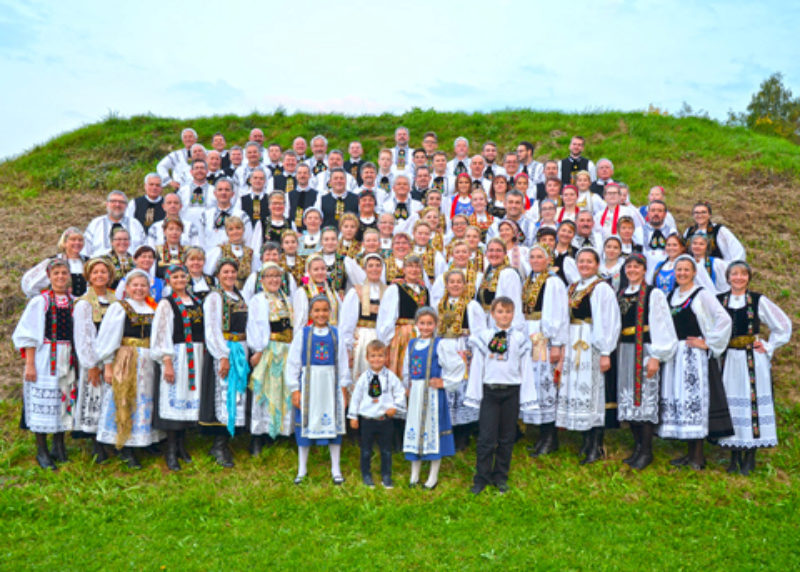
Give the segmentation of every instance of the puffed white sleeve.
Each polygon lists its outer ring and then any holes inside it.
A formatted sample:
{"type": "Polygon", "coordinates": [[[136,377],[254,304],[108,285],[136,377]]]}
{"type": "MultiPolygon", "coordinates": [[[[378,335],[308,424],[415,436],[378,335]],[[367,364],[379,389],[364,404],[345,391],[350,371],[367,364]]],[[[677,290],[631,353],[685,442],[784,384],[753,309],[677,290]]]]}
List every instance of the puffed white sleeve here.
{"type": "Polygon", "coordinates": [[[447,341],[456,341],[454,340],[442,340],[438,345],[438,349],[437,354],[439,363],[442,369],[442,377],[444,385],[444,389],[448,391],[455,391],[463,380],[466,372],[466,366],[463,358],[459,354],[457,350],[457,344],[453,343],[443,343],[447,341]]]}
{"type": "Polygon", "coordinates": [[[724,259],[729,262],[740,260],[746,260],[746,252],[742,244],[736,237],[727,227],[723,226],[719,230],[717,234],[717,243],[724,259]]]}
{"type": "Polygon", "coordinates": [[[295,330],[295,334],[288,353],[284,373],[284,379],[289,392],[300,391],[300,381],[302,373],[302,359],[303,329],[295,330]]]}
{"type": "Polygon", "coordinates": [[[242,296],[249,305],[255,294],[256,283],[258,275],[258,271],[255,272],[251,272],[242,288],[241,292],[242,296]]]}
{"type": "Polygon", "coordinates": [[[377,338],[385,344],[389,344],[394,336],[394,332],[399,313],[399,294],[397,285],[391,285],[386,290],[379,306],[379,310],[376,323],[377,338]]]}
{"type": "Polygon", "coordinates": [[[608,284],[603,282],[595,287],[590,297],[590,302],[592,314],[592,345],[604,356],[609,356],[616,348],[621,328],[621,319],[619,307],[613,290],[608,284]]]}
{"type": "Polygon", "coordinates": [[[352,284],[359,285],[363,284],[366,280],[366,274],[363,268],[351,257],[345,257],[344,261],[345,271],[349,280],[352,284]]]}
{"type": "Polygon", "coordinates": [[[123,335],[124,327],[126,316],[125,310],[121,303],[115,301],[108,309],[105,314],[97,335],[96,351],[98,359],[105,364],[112,362],[116,351],[120,346],[123,335]]]}
{"type": "Polygon", "coordinates": [[[208,251],[204,268],[204,273],[210,276],[214,276],[217,264],[221,256],[221,249],[218,245],[208,251]]]}
{"type": "Polygon", "coordinates": [[[648,322],[650,326],[649,334],[650,334],[649,354],[661,362],[665,362],[672,358],[678,346],[678,340],[666,295],[659,289],[653,288],[650,294],[648,322]]]}
{"type": "Polygon", "coordinates": [[[45,298],[41,295],[33,298],[28,302],[16,327],[12,336],[12,340],[16,349],[29,348],[36,348],[42,345],[44,341],[45,321],[46,313],[45,298]]]}
{"type": "Polygon", "coordinates": [[[542,307],[541,329],[543,334],[553,346],[565,346],[569,340],[569,315],[567,293],[566,287],[560,278],[552,276],[547,278],[542,307]]]}
{"type": "Polygon", "coordinates": [[[88,224],[86,229],[84,232],[84,246],[81,251],[81,255],[88,257],[92,256],[93,252],[94,244],[94,235],[97,231],[95,221],[93,220],[88,224]]]}
{"type": "Polygon", "coordinates": [[[355,383],[350,399],[347,417],[350,419],[357,419],[361,402],[365,393],[366,377],[366,373],[364,371],[355,383]]]}
{"type": "Polygon", "coordinates": [[[146,242],[146,237],[144,228],[138,220],[133,218],[129,220],[129,230],[131,242],[130,249],[135,250],[146,242]]]}
{"type": "Polygon", "coordinates": [[[389,383],[393,400],[393,404],[398,413],[405,413],[407,409],[405,390],[403,383],[393,372],[389,370],[388,375],[389,383]]]}
{"type": "Polygon", "coordinates": [[[355,343],[354,337],[358,319],[360,308],[358,292],[352,288],[345,296],[340,309],[339,322],[339,331],[342,341],[350,352],[352,350],[355,343]]]}
{"type": "Polygon", "coordinates": [[[204,325],[205,343],[206,347],[213,358],[218,360],[228,357],[230,351],[224,338],[222,325],[223,315],[223,304],[222,295],[218,292],[214,291],[207,295],[203,303],[204,325]]]}
{"type": "Polygon", "coordinates": [[[271,334],[271,329],[269,319],[270,313],[269,302],[264,295],[260,294],[253,297],[248,304],[248,317],[246,329],[247,344],[253,352],[261,352],[265,350],[269,343],[271,334]]]}
{"type": "Polygon", "coordinates": [[[430,294],[431,306],[434,308],[438,308],[438,305],[444,295],[445,291],[444,284],[444,279],[443,275],[438,275],[434,281],[429,290],[430,294]]]}
{"type": "Polygon", "coordinates": [[[409,389],[411,384],[410,375],[409,360],[410,348],[408,348],[404,355],[402,367],[402,382],[405,389],[409,389]]]}
{"type": "Polygon", "coordinates": [[[581,280],[581,278],[575,261],[572,257],[566,256],[563,261],[564,265],[564,273],[570,285],[581,280]]]}
{"type": "Polygon", "coordinates": [[[174,331],[174,315],[170,303],[166,300],[162,299],[158,304],[153,318],[151,340],[151,356],[157,363],[162,363],[164,357],[174,358],[173,329],[174,331]]]}
{"type": "Polygon", "coordinates": [[[790,340],[792,332],[792,324],[787,315],[773,302],[762,295],[759,300],[758,311],[759,319],[768,325],[770,331],[770,335],[768,340],[763,341],[768,356],[771,359],[775,350],[785,344],[790,340]]]}
{"type": "Polygon", "coordinates": [[[446,260],[443,254],[437,251],[435,255],[434,268],[434,272],[436,277],[442,276],[448,269],[448,265],[446,260]]]}
{"type": "Polygon", "coordinates": [[[510,298],[514,304],[514,316],[512,326],[513,329],[525,335],[527,332],[527,327],[522,310],[522,282],[518,272],[510,268],[502,270],[499,278],[496,293],[496,297],[504,296],[510,298]]]}
{"type": "Polygon", "coordinates": [[[308,307],[309,301],[304,289],[298,288],[292,297],[293,315],[293,328],[294,332],[302,331],[302,328],[307,325],[308,317],[308,307]]]}
{"type": "Polygon", "coordinates": [[[78,360],[82,367],[89,368],[99,365],[99,361],[95,349],[95,344],[97,332],[93,320],[91,304],[84,300],[79,300],[75,305],[73,313],[73,331],[75,348],[78,360]]]}
{"type": "Polygon", "coordinates": [[[261,220],[258,220],[253,227],[252,231],[252,235],[248,243],[248,245],[253,251],[256,255],[261,252],[262,242],[262,224],[261,220]]]}
{"type": "Polygon", "coordinates": [[[156,170],[162,181],[162,186],[165,187],[172,181],[170,174],[170,170],[174,168],[174,160],[172,152],[169,153],[157,163],[156,170]]]}
{"type": "Polygon", "coordinates": [[[471,336],[475,336],[479,335],[488,328],[486,313],[478,302],[472,299],[468,304],[466,310],[468,318],[469,327],[471,336]]]}
{"type": "Polygon", "coordinates": [[[730,286],[726,278],[726,274],[728,263],[724,260],[716,257],[713,262],[715,277],[715,285],[718,293],[724,293],[730,290],[730,286]]]}
{"type": "Polygon", "coordinates": [[[351,385],[353,381],[352,376],[352,371],[349,366],[349,358],[348,349],[341,338],[341,334],[339,331],[339,337],[337,341],[337,362],[339,365],[338,372],[340,387],[345,388],[351,385]]]}
{"type": "Polygon", "coordinates": [[[44,259],[26,272],[21,279],[21,289],[27,298],[32,298],[48,287],[49,281],[47,274],[47,267],[51,259],[44,259]]]}
{"type": "Polygon", "coordinates": [[[481,335],[471,334],[468,341],[468,346],[472,353],[468,379],[464,400],[464,404],[473,408],[479,408],[482,400],[482,391],[486,358],[485,354],[487,350],[486,344],[481,335]]]}
{"type": "Polygon", "coordinates": [[[731,336],[732,322],[729,314],[717,299],[713,291],[704,288],[695,296],[691,307],[697,318],[698,324],[704,339],[714,357],[719,357],[726,349],[731,336]]]}
{"type": "Polygon", "coordinates": [[[708,272],[706,269],[705,264],[701,263],[695,263],[696,272],[694,280],[694,283],[716,294],[717,289],[708,272]]]}

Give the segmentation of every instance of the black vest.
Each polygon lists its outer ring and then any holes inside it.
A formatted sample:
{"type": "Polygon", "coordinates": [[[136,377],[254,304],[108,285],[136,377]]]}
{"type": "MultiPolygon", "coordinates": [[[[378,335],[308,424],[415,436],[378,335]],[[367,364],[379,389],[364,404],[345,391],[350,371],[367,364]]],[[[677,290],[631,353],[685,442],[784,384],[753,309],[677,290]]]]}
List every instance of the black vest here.
{"type": "Polygon", "coordinates": [[[600,183],[596,181],[590,184],[590,191],[595,194],[600,195],[598,196],[603,197],[605,186],[605,185],[598,184],[600,183]]]}
{"type": "Polygon", "coordinates": [[[258,198],[259,208],[259,216],[255,217],[255,210],[254,206],[256,202],[252,194],[247,194],[241,197],[240,201],[242,210],[246,213],[254,226],[258,220],[262,221],[262,226],[264,220],[269,217],[269,211],[268,196],[266,192],[262,192],[258,198]]]}
{"type": "Polygon", "coordinates": [[[154,314],[138,314],[130,305],[123,301],[122,304],[126,311],[126,316],[123,331],[123,337],[142,339],[146,339],[150,337],[151,333],[151,328],[154,314]]]}
{"type": "Polygon", "coordinates": [[[51,340],[51,326],[53,317],[51,308],[48,306],[46,313],[44,327],[44,338],[51,341],[73,341],[73,325],[72,308],[69,306],[63,308],[59,307],[55,307],[56,321],[56,340],[51,340]]]}
{"type": "Polygon", "coordinates": [[[589,167],[589,163],[588,159],[580,155],[577,160],[573,160],[569,157],[562,160],[560,165],[561,169],[561,179],[563,184],[572,184],[572,176],[580,171],[588,171],[589,167]]]}
{"type": "Polygon", "coordinates": [[[546,190],[545,189],[545,184],[547,183],[537,183],[536,186],[536,199],[537,201],[541,201],[547,198],[546,190]]]}
{"type": "MultiPolygon", "coordinates": [[[[592,319],[591,302],[592,292],[583,296],[577,307],[574,308],[570,307],[570,315],[572,319],[583,320],[592,319]]],[[[597,284],[596,286],[590,288],[596,288],[597,284]]]]}
{"type": "MultiPolygon", "coordinates": [[[[192,306],[186,306],[187,313],[191,321],[191,334],[193,342],[204,342],[204,333],[203,310],[202,305],[196,304],[192,306]]],[[[173,326],[173,344],[177,344],[186,343],[183,320],[177,304],[171,296],[166,298],[172,307],[174,321],[173,326]]]]}
{"type": "Polygon", "coordinates": [[[280,245],[281,235],[284,230],[291,229],[291,221],[285,220],[283,226],[274,226],[270,219],[268,219],[262,222],[262,245],[268,242],[274,242],[280,245]]]}
{"type": "Polygon", "coordinates": [[[243,334],[246,332],[248,313],[246,304],[241,296],[239,301],[235,301],[228,297],[224,292],[220,291],[220,295],[224,304],[227,308],[230,320],[228,329],[223,328],[224,333],[243,334]]]}
{"type": "Polygon", "coordinates": [[[525,314],[536,312],[541,312],[543,307],[544,294],[547,286],[547,281],[546,279],[540,290],[533,306],[533,308],[527,304],[527,293],[523,290],[522,296],[523,310],[525,314]]]}
{"type": "MultiPolygon", "coordinates": [[[[723,225],[717,224],[709,223],[710,230],[706,233],[708,238],[708,248],[709,250],[708,255],[712,257],[722,259],[724,258],[718,244],[718,234],[723,225]]],[[[693,225],[686,230],[684,234],[687,244],[691,237],[697,230],[697,226],[693,225]]]]}
{"type": "MultiPolygon", "coordinates": [[[[321,200],[321,209],[323,213],[323,223],[322,228],[330,226],[338,229],[338,221],[335,216],[337,200],[331,192],[323,196],[321,200]]],[[[358,206],[359,200],[357,195],[347,192],[344,196],[344,207],[343,214],[349,212],[358,215],[358,206]]]]}
{"type": "Polygon", "coordinates": [[[149,230],[150,226],[154,223],[163,220],[166,214],[163,208],[163,200],[153,203],[148,200],[145,196],[141,196],[134,199],[134,218],[141,223],[145,231],[149,230]],[[148,222],[148,211],[150,211],[150,219],[148,222]]]}
{"type": "Polygon", "coordinates": [[[231,169],[231,165],[230,154],[226,151],[220,152],[221,158],[220,169],[224,171],[230,178],[235,170],[231,169]]]}
{"type": "Polygon", "coordinates": [[[361,159],[354,161],[352,159],[348,159],[344,164],[344,170],[356,179],[358,185],[360,186],[364,183],[361,178],[360,170],[365,161],[361,159]]]}
{"type": "MultiPolygon", "coordinates": [[[[420,307],[414,300],[403,285],[398,285],[399,301],[399,306],[398,319],[408,319],[413,320],[417,311],[420,307]]],[[[429,305],[428,289],[421,286],[421,290],[424,294],[421,299],[424,300],[423,305],[429,305]]]]}
{"type": "MultiPolygon", "coordinates": [[[[692,310],[691,305],[694,299],[702,288],[697,288],[679,307],[671,306],[673,322],[679,340],[685,340],[689,337],[702,337],[702,333],[699,326],[696,316],[692,310]]],[[[670,292],[670,299],[672,295],[670,292]]]]}
{"type": "Polygon", "coordinates": [[[273,176],[273,189],[276,191],[291,192],[297,188],[297,180],[295,175],[282,173],[282,174],[273,176]],[[288,183],[291,181],[290,186],[288,183]],[[288,191],[286,190],[288,185],[288,191]]]}
{"type": "MultiPolygon", "coordinates": [[[[624,294],[622,287],[618,296],[618,301],[620,305],[620,309],[625,311],[621,313],[621,329],[624,330],[631,327],[635,327],[638,308],[639,291],[632,294],[624,294]]],[[[645,288],[643,323],[644,326],[649,326],[649,307],[650,297],[653,287],[648,285],[643,285],[639,288],[645,288]]],[[[635,334],[621,335],[620,342],[631,343],[635,343],[636,339],[635,334]]],[[[651,340],[649,330],[643,333],[643,343],[650,343],[651,340]]]]}
{"type": "Polygon", "coordinates": [[[378,217],[374,215],[374,220],[370,223],[364,223],[359,217],[359,227],[356,234],[354,238],[358,243],[363,242],[364,233],[368,228],[372,228],[377,230],[377,225],[378,217]]]}
{"type": "MultiPolygon", "coordinates": [[[[71,273],[71,292],[76,298],[84,295],[87,291],[88,287],[87,282],[83,274],[84,273],[71,273]]],[[[86,257],[81,256],[84,263],[88,260],[86,257]]]]}
{"type": "MultiPolygon", "coordinates": [[[[723,300],[731,294],[727,293],[717,296],[732,319],[732,326],[731,337],[746,336],[748,332],[749,321],[747,315],[747,304],[738,309],[733,309],[726,307],[723,300]]],[[[754,292],[748,292],[752,298],[754,311],[752,325],[752,331],[755,336],[760,332],[761,325],[758,311],[761,294],[754,292]]]]}
{"type": "Polygon", "coordinates": [[[290,208],[289,210],[290,218],[295,224],[297,230],[301,232],[306,229],[302,223],[302,213],[308,208],[314,206],[319,192],[313,189],[309,189],[305,191],[291,191],[288,196],[290,208]],[[300,224],[297,224],[299,220],[300,224]]]}

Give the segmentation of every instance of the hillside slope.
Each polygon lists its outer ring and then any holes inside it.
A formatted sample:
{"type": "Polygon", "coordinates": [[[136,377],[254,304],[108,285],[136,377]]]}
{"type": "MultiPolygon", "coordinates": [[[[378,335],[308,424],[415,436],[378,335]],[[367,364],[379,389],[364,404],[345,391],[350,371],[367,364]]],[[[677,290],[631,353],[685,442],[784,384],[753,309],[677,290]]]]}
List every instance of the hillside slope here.
{"type": "MultiPolygon", "coordinates": [[[[125,120],[114,118],[67,133],[0,165],[0,223],[5,231],[0,238],[3,272],[0,276],[0,332],[6,341],[0,350],[0,395],[18,395],[21,366],[10,345],[10,336],[24,303],[18,284],[22,273],[42,257],[53,253],[59,233],[69,225],[83,227],[103,210],[103,196],[114,187],[134,196],[141,192],[142,179],[168,151],[180,144],[180,128],[192,125],[200,135],[200,142],[209,146],[211,134],[221,130],[230,144],[245,142],[250,128],[262,127],[268,142],[276,141],[286,148],[297,134],[309,138],[318,132],[328,136],[331,148],[345,149],[351,139],[362,141],[367,157],[374,158],[380,146],[392,144],[394,127],[402,124],[410,128],[412,146],[418,144],[425,130],[437,131],[442,149],[450,152],[455,136],[467,136],[475,153],[486,139],[496,141],[501,152],[513,149],[521,138],[537,143],[536,158],[563,158],[572,134],[583,134],[587,140],[586,154],[595,160],[608,156],[616,166],[615,178],[629,183],[635,203],[641,204],[649,187],[658,183],[667,189],[669,204],[681,228],[689,221],[688,213],[695,200],[709,199],[714,207],[714,219],[730,226],[743,242],[757,273],[754,286],[778,302],[791,316],[796,328],[800,323],[800,303],[792,293],[798,289],[796,270],[800,265],[800,149],[787,141],[755,134],[745,129],[724,127],[705,119],[668,117],[635,113],[570,114],[509,111],[488,114],[442,113],[417,109],[403,115],[359,116],[287,114],[216,117],[182,120],[140,116],[125,120]]],[[[796,412],[800,397],[792,371],[800,365],[796,334],[791,345],[778,353],[776,383],[782,402],[796,412]]]]}

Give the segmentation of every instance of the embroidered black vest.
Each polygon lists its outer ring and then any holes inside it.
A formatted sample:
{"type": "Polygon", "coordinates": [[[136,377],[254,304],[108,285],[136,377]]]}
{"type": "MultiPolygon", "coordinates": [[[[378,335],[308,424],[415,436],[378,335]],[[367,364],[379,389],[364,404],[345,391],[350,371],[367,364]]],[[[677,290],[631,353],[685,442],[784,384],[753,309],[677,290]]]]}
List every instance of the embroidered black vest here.
{"type": "MultiPolygon", "coordinates": [[[[204,331],[203,310],[201,305],[196,304],[192,306],[185,306],[188,316],[191,321],[191,333],[193,342],[204,343],[204,331]]],[[[173,344],[177,344],[186,343],[183,320],[177,304],[171,296],[166,298],[172,307],[173,315],[173,344]]]]}
{"type": "Polygon", "coordinates": [[[700,329],[696,316],[692,310],[691,305],[694,299],[702,288],[698,288],[679,306],[671,306],[673,322],[679,340],[685,340],[689,337],[702,337],[702,333],[700,329]]]}
{"type": "MultiPolygon", "coordinates": [[[[625,294],[622,288],[618,297],[621,314],[621,326],[622,332],[628,328],[635,328],[637,321],[639,291],[631,294],[625,294]]],[[[650,298],[653,287],[648,285],[643,285],[639,288],[645,288],[646,292],[644,300],[643,326],[649,326],[649,308],[650,298]]],[[[635,333],[628,335],[621,335],[620,342],[635,343],[636,339],[635,333]]],[[[650,343],[651,341],[649,329],[643,332],[643,343],[650,343]]]]}

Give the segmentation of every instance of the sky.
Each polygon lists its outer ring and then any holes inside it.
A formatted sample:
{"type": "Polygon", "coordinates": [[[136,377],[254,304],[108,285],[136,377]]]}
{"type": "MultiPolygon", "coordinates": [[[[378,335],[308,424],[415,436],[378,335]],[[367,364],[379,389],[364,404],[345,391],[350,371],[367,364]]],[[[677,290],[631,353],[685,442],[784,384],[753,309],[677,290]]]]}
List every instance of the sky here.
{"type": "Polygon", "coordinates": [[[721,120],[729,110],[743,111],[761,82],[774,72],[783,72],[785,85],[800,95],[800,2],[606,0],[558,2],[487,0],[386,2],[375,0],[281,2],[249,0],[150,1],[0,0],[0,159],[16,155],[59,134],[115,114],[124,117],[142,114],[184,118],[222,114],[270,113],[280,106],[289,111],[364,113],[401,112],[416,107],[440,110],[490,111],[511,108],[566,111],[641,110],[653,105],[676,113],[684,102],[721,120]]]}

